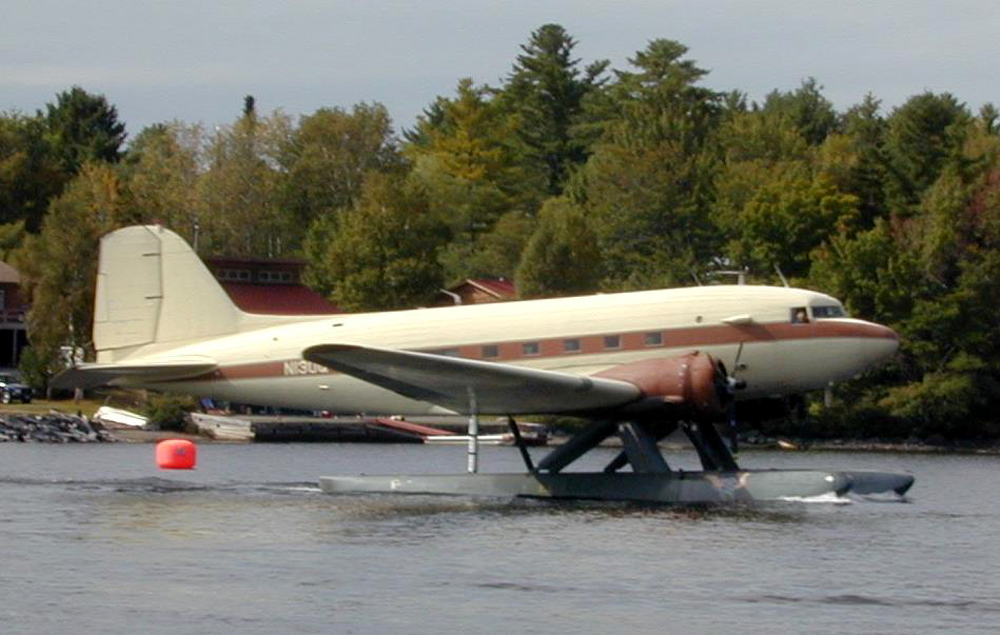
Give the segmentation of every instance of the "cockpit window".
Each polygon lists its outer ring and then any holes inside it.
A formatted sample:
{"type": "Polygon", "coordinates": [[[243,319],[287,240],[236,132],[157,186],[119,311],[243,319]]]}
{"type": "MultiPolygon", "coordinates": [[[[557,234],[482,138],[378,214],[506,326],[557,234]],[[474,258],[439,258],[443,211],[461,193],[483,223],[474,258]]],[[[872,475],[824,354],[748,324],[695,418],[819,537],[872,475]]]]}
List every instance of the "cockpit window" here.
{"type": "Polygon", "coordinates": [[[842,307],[838,305],[826,305],[824,306],[813,306],[812,311],[813,317],[817,319],[832,318],[838,318],[845,317],[845,313],[842,307]]]}
{"type": "Polygon", "coordinates": [[[808,323],[809,319],[807,311],[805,307],[793,307],[791,310],[791,323],[808,323]]]}

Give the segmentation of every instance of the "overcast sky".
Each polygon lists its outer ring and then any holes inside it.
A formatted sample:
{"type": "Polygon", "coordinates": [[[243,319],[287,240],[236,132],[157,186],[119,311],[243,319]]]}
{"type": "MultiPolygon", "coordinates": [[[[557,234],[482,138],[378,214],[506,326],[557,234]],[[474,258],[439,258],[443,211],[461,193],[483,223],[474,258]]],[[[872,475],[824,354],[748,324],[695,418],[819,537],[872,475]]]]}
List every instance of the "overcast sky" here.
{"type": "Polygon", "coordinates": [[[804,78],[815,76],[839,110],[858,102],[869,91],[881,99],[886,110],[925,90],[952,93],[975,111],[986,101],[1000,105],[1000,1],[886,2],[843,0],[825,2],[624,0],[619,2],[574,0],[492,1],[469,0],[371,1],[304,0],[114,1],[4,0],[0,14],[0,110],[32,113],[73,85],[104,95],[116,106],[131,135],[152,123],[177,119],[211,125],[231,122],[240,112],[244,95],[253,94],[262,113],[278,108],[297,116],[327,106],[349,107],[362,100],[385,103],[398,127],[411,127],[417,114],[438,95],[452,95],[459,78],[469,76],[479,83],[500,84],[531,31],[548,22],[561,24],[578,42],[576,52],[585,64],[596,59],[610,59],[613,67],[626,68],[628,58],[654,38],[674,39],[689,47],[689,56],[711,72],[703,83],[718,90],[740,89],[759,101],[770,89],[794,90],[804,78]]]}

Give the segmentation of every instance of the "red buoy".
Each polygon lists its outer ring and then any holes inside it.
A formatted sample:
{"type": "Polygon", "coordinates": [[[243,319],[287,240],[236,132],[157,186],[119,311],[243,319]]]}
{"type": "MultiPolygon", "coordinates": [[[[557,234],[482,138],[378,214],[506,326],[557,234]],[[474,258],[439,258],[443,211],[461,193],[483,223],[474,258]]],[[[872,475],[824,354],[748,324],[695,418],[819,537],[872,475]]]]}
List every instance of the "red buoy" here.
{"type": "Polygon", "coordinates": [[[155,455],[157,466],[162,469],[193,469],[196,463],[197,453],[196,445],[192,441],[181,439],[165,439],[156,444],[155,455]]]}

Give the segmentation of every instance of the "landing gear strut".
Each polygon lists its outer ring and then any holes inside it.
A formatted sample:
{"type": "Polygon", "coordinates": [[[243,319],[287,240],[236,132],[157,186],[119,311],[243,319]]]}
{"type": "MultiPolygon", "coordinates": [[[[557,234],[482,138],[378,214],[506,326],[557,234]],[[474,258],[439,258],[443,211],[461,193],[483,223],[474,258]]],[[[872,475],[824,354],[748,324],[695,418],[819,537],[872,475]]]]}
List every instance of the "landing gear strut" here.
{"type": "MultiPolygon", "coordinates": [[[[612,435],[617,434],[622,441],[623,449],[602,471],[607,474],[615,473],[630,464],[633,473],[650,474],[673,474],[671,469],[659,450],[657,443],[678,428],[676,422],[656,423],[645,421],[627,422],[599,421],[592,424],[541,460],[537,469],[549,473],[558,473],[571,463],[612,435]]],[[[707,423],[684,422],[679,425],[694,447],[705,470],[716,471],[738,471],[740,468],[713,424],[707,423]]]]}

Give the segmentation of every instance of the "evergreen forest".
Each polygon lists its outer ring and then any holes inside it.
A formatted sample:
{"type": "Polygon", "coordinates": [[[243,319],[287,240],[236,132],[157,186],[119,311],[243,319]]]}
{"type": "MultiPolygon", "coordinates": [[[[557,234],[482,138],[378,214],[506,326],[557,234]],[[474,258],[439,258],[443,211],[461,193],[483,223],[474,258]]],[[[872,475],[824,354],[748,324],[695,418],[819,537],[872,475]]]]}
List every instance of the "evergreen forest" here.
{"type": "Polygon", "coordinates": [[[201,255],[305,258],[307,284],[349,312],[423,306],[443,287],[470,277],[507,277],[528,298],[730,282],[720,270],[746,270],[751,283],[802,286],[840,298],[853,316],[889,325],[901,335],[901,348],[893,363],[837,388],[833,407],[807,409],[814,435],[992,440],[1000,437],[1000,115],[991,103],[973,111],[956,96],[929,90],[887,109],[873,93],[842,112],[834,107],[815,78],[790,91],[773,90],[758,104],[739,91],[719,92],[703,86],[707,73],[681,42],[653,39],[621,68],[575,57],[576,40],[561,26],[547,23],[528,35],[498,86],[457,79],[453,94],[432,98],[411,129],[397,130],[383,105],[373,102],[325,107],[303,116],[258,112],[253,95],[234,105],[233,122],[216,128],[172,119],[129,133],[106,96],[73,86],[33,113],[0,112],[0,257],[18,268],[32,301],[22,372],[38,387],[61,367],[60,347],[73,346],[89,353],[98,238],[118,226],[159,222],[196,244],[201,255]]]}

